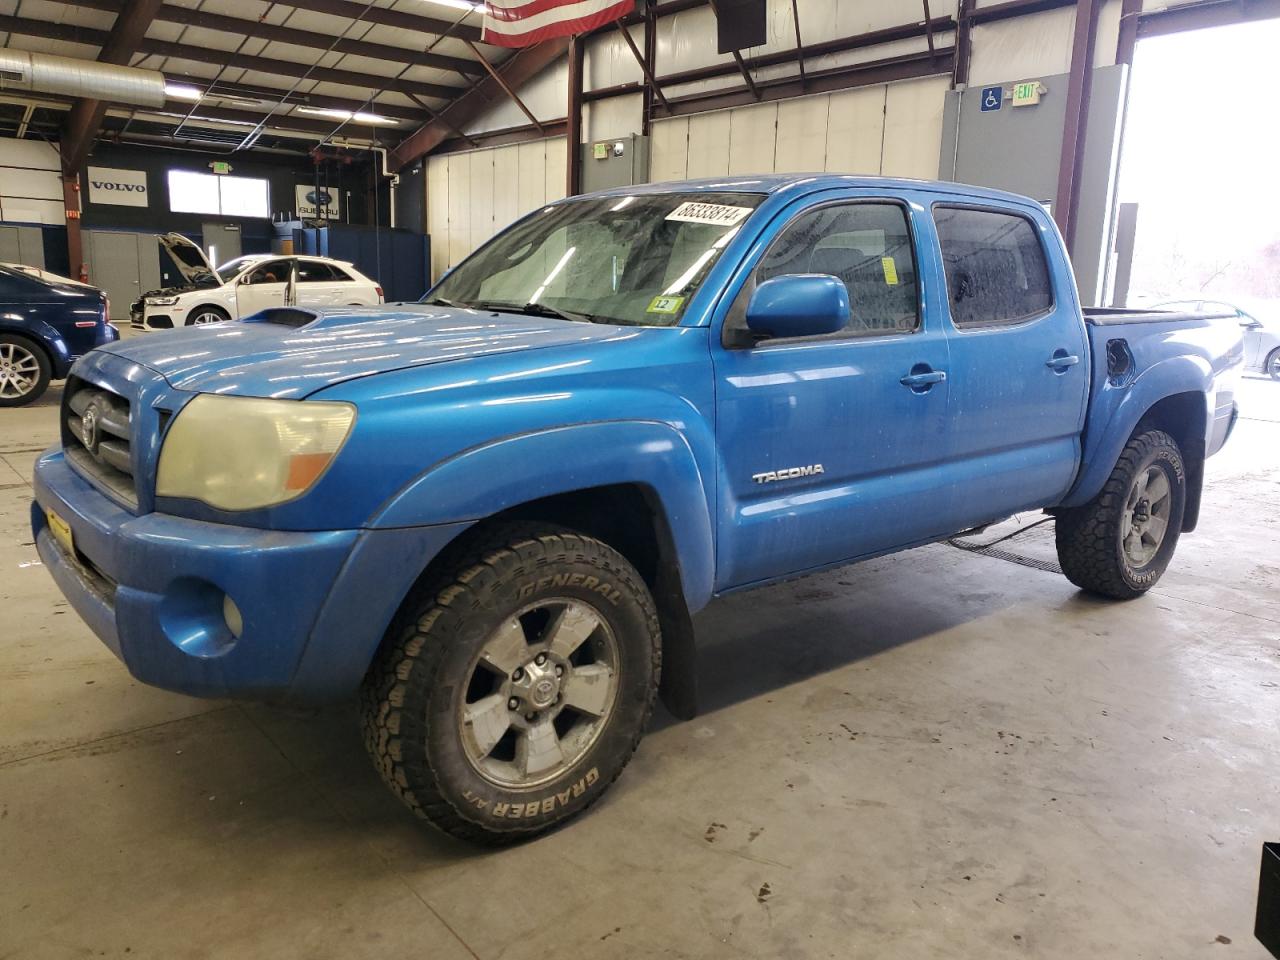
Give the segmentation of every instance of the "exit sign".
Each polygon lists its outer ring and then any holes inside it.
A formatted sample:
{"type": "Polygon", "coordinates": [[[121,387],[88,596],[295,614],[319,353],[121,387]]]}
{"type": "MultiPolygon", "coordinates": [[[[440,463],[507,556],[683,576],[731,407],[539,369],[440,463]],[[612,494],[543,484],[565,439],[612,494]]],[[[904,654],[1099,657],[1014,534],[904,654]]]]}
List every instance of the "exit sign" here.
{"type": "Polygon", "coordinates": [[[1046,90],[1038,80],[1014,84],[1013,90],[1012,105],[1016,107],[1039,104],[1041,95],[1046,90]]]}
{"type": "Polygon", "coordinates": [[[214,174],[221,175],[225,175],[231,173],[232,168],[230,163],[222,161],[214,161],[209,164],[214,174]]]}

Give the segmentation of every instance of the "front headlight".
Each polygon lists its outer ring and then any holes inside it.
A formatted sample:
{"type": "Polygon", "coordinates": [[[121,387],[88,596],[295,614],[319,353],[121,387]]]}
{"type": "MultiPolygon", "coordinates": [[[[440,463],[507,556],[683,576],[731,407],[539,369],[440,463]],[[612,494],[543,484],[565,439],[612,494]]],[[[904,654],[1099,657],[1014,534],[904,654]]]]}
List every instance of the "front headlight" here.
{"type": "Polygon", "coordinates": [[[175,296],[166,296],[162,297],[153,297],[147,298],[145,302],[149,305],[154,306],[170,306],[178,303],[179,297],[175,296]]]}
{"type": "Polygon", "coordinates": [[[164,439],[158,466],[156,496],[195,499],[221,510],[234,511],[255,509],[283,503],[301,496],[318,481],[347,439],[356,417],[356,407],[346,403],[264,399],[200,394],[182,409],[164,439]]]}

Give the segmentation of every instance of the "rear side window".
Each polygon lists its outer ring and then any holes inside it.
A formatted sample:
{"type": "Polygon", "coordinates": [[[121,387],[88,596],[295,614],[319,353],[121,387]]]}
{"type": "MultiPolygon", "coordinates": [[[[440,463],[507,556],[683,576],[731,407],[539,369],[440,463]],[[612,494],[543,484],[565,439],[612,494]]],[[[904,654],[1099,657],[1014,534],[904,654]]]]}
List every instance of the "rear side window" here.
{"type": "Polygon", "coordinates": [[[316,261],[298,260],[297,265],[297,280],[302,283],[313,282],[331,282],[335,280],[344,278],[335,277],[334,272],[327,264],[316,261]]]}
{"type": "Polygon", "coordinates": [[[851,308],[851,324],[836,337],[860,337],[914,332],[918,325],[918,293],[913,246],[904,208],[894,203],[859,202],[826,206],[802,214],[792,221],[770,248],[756,270],[755,283],[790,274],[828,274],[842,280],[848,291],[851,308]]]}
{"type": "Polygon", "coordinates": [[[946,278],[952,321],[959,328],[1019,323],[1049,311],[1054,303],[1047,263],[1036,229],[1030,220],[1022,216],[978,209],[938,206],[934,210],[946,278]]]}

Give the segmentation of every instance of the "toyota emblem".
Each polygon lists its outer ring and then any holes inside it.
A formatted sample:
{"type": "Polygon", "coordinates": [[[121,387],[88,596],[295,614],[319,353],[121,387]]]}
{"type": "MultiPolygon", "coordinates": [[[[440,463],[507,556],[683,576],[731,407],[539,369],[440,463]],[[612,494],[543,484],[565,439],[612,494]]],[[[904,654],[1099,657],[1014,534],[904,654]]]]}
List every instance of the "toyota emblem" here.
{"type": "Polygon", "coordinates": [[[81,422],[81,439],[87,450],[91,453],[95,453],[98,442],[98,415],[96,407],[90,405],[83,414],[81,422]]]}

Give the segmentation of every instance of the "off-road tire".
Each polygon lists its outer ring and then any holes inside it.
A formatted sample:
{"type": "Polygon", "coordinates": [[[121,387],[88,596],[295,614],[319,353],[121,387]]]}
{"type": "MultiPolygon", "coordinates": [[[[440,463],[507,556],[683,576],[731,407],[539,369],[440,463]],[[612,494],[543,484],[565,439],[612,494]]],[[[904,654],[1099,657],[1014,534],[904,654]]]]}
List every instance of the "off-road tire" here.
{"type": "Polygon", "coordinates": [[[1180,531],[1186,502],[1186,470],[1177,442],[1164,431],[1153,430],[1134,437],[1126,446],[1101,492],[1090,503],[1058,513],[1056,521],[1056,541],[1059,563],[1068,579],[1081,589],[1113,599],[1131,599],[1141,596],[1160,579],[1173,555],[1180,531]],[[1136,479],[1153,466],[1160,466],[1171,484],[1172,499],[1167,530],[1154,557],[1142,567],[1135,567],[1124,552],[1122,524],[1126,500],[1136,479]]]}
{"type": "Polygon", "coordinates": [[[477,844],[502,845],[529,839],[581,813],[601,796],[631,759],[651,715],[661,669],[661,636],[655,604],[641,576],[623,556],[602,541],[565,529],[539,523],[498,526],[456,553],[408,599],[365,678],[360,698],[365,745],[385,783],[412,811],[446,833],[477,844]],[[502,788],[481,776],[464,754],[457,716],[458,697],[464,697],[469,663],[498,624],[541,596],[568,597],[590,603],[603,615],[617,640],[620,653],[618,694],[609,719],[586,754],[552,780],[530,788],[502,788]]]}
{"type": "Polygon", "coordinates": [[[0,345],[10,345],[22,353],[24,360],[28,357],[33,358],[37,367],[37,378],[31,388],[25,392],[14,396],[0,396],[0,407],[19,407],[32,403],[45,393],[51,380],[52,366],[49,358],[44,349],[32,340],[17,334],[0,333],[0,345]]]}

